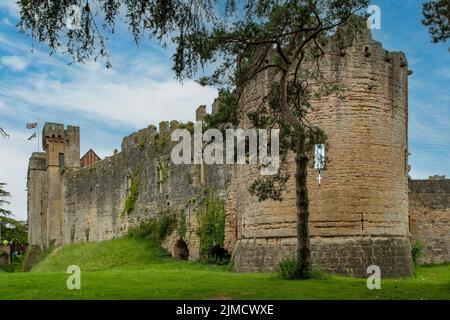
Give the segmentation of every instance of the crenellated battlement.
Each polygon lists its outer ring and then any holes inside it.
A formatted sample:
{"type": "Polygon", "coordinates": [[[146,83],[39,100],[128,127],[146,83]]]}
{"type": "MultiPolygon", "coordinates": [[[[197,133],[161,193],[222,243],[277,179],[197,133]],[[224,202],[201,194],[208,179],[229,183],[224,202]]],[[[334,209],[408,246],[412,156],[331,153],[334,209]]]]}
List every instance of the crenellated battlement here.
{"type": "MultiPolygon", "coordinates": [[[[176,120],[172,120],[170,121],[161,121],[158,126],[158,128],[153,125],[150,125],[146,128],[142,129],[127,136],[123,138],[121,146],[121,151],[129,150],[130,148],[143,147],[144,145],[151,148],[151,144],[155,142],[159,136],[170,136],[173,131],[178,128],[183,124],[176,120]]],[[[195,113],[195,117],[196,121],[202,121],[207,113],[206,112],[206,105],[201,105],[196,109],[195,113]]]]}

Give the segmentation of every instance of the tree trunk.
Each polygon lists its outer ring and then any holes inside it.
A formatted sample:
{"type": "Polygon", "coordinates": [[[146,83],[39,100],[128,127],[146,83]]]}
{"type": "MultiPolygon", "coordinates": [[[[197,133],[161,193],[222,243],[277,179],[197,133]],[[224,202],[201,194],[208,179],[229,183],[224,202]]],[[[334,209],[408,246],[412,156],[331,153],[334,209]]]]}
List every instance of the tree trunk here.
{"type": "Polygon", "coordinates": [[[309,226],[309,204],[307,184],[307,173],[308,157],[304,150],[305,140],[300,138],[297,144],[297,152],[295,157],[296,167],[296,200],[297,222],[297,256],[299,264],[299,274],[301,278],[309,278],[311,266],[310,247],[309,226]]]}

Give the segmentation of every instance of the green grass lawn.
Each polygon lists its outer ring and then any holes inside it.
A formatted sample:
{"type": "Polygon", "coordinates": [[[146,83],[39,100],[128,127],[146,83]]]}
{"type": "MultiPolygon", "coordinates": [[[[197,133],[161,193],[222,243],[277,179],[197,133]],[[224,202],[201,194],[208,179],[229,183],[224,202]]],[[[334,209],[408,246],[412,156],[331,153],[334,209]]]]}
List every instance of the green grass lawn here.
{"type": "Polygon", "coordinates": [[[450,299],[450,265],[422,267],[417,270],[416,275],[406,279],[382,279],[381,290],[367,290],[366,280],[347,277],[330,276],[325,279],[299,280],[281,280],[275,274],[267,273],[240,274],[227,271],[226,266],[216,266],[187,261],[179,261],[164,257],[145,243],[130,239],[122,239],[104,242],[69,245],[57,250],[27,273],[8,273],[0,272],[0,299],[450,299]],[[78,265],[81,269],[81,290],[67,290],[66,283],[68,276],[65,272],[69,265],[78,265]]]}

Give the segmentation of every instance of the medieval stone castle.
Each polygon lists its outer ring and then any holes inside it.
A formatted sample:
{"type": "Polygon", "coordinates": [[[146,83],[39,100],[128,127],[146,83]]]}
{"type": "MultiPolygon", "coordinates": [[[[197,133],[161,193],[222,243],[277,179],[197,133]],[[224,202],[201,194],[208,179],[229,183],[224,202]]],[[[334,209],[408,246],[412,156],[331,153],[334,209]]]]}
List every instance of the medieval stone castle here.
{"type": "MultiPolygon", "coordinates": [[[[353,46],[342,49],[332,45],[328,48],[325,65],[326,73],[346,88],[342,97],[331,96],[315,101],[310,120],[325,131],[328,137],[327,154],[329,160],[322,184],[318,184],[313,167],[309,171],[310,222],[312,257],[314,262],[331,272],[362,276],[369,265],[379,265],[384,276],[406,276],[412,273],[411,245],[420,240],[426,250],[422,262],[450,262],[450,179],[408,180],[408,116],[407,86],[408,78],[407,62],[403,53],[389,52],[371,38],[370,32],[362,32],[353,46]]],[[[296,234],[295,188],[292,174],[289,186],[282,202],[269,200],[260,202],[249,193],[249,186],[259,173],[258,168],[247,165],[173,165],[170,161],[170,132],[179,126],[177,121],[159,123],[159,128],[150,126],[123,139],[121,151],[98,162],[80,167],[80,128],[72,126],[65,128],[62,124],[46,123],[42,135],[44,152],[31,154],[28,172],[28,219],[30,244],[41,247],[86,241],[97,241],[118,238],[142,221],[154,218],[167,211],[184,213],[188,230],[182,240],[175,230],[164,240],[164,246],[174,254],[180,240],[189,248],[189,259],[199,259],[200,249],[196,211],[200,198],[211,190],[224,201],[226,214],[224,247],[233,257],[236,271],[243,272],[273,270],[283,257],[295,255],[296,234]],[[134,205],[129,213],[125,207],[134,186],[138,188],[134,205]]],[[[196,119],[201,120],[207,110],[203,106],[197,109],[196,119]]],[[[265,83],[255,83],[254,90],[259,90],[265,83]]]]}

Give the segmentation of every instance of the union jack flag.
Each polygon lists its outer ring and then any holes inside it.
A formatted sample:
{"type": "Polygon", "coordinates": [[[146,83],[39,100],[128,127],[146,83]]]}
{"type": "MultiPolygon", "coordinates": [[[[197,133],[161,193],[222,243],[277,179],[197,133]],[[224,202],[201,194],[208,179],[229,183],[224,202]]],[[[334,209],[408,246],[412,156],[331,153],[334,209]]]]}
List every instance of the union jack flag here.
{"type": "Polygon", "coordinates": [[[33,123],[26,123],[26,128],[28,129],[32,129],[37,127],[37,122],[33,123]]]}

